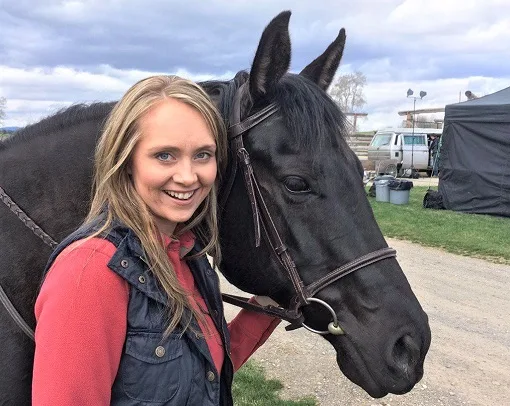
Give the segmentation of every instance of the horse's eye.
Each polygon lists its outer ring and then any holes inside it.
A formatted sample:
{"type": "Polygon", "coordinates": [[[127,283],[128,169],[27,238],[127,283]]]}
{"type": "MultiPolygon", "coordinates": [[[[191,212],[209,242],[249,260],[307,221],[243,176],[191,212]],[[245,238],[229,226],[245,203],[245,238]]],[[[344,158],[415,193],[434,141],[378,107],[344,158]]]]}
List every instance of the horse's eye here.
{"type": "Polygon", "coordinates": [[[304,193],[309,192],[311,191],[310,187],[307,182],[303,179],[297,176],[289,176],[285,178],[283,182],[286,189],[293,193],[304,193]]]}

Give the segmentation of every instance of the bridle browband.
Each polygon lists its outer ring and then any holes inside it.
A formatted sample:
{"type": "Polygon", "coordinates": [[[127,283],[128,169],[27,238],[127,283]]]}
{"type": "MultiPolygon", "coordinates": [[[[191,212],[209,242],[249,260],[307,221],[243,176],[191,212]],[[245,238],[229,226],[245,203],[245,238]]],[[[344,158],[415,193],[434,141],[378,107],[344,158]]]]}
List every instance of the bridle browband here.
{"type": "MultiPolygon", "coordinates": [[[[279,262],[286,272],[293,286],[295,294],[290,301],[288,309],[274,306],[262,306],[248,302],[247,298],[226,294],[222,294],[223,301],[243,308],[283,319],[290,323],[285,330],[291,330],[302,327],[312,332],[323,335],[327,334],[340,335],[345,333],[338,323],[336,312],[328,303],[313,296],[322,289],[341,278],[353,272],[382,260],[396,256],[396,251],[388,247],[369,253],[333,270],[323,277],[307,286],[303,283],[296,266],[280,236],[262,195],[260,188],[255,176],[249,153],[244,147],[243,136],[251,129],[270,117],[278,111],[277,105],[273,103],[241,121],[241,102],[246,90],[246,84],[242,84],[236,92],[228,132],[228,138],[231,145],[232,161],[232,166],[229,178],[226,185],[222,190],[222,200],[219,206],[223,209],[228,198],[237,174],[238,164],[242,169],[244,181],[251,207],[254,226],[255,242],[256,247],[260,246],[262,229],[268,243],[279,262]],[[312,302],[320,304],[330,312],[333,320],[328,324],[328,330],[321,331],[313,329],[305,324],[301,308],[312,302]]],[[[10,198],[0,186],[0,199],[23,223],[27,227],[47,245],[53,249],[58,244],[47,234],[10,198]]],[[[0,301],[17,324],[27,336],[34,340],[34,332],[23,319],[0,285],[0,301]]]]}
{"type": "Polygon", "coordinates": [[[268,243],[279,262],[285,270],[293,286],[295,294],[289,302],[289,308],[270,306],[258,306],[252,303],[248,303],[246,298],[226,294],[222,295],[225,302],[252,310],[269,314],[291,322],[285,329],[290,330],[303,327],[312,332],[323,335],[330,333],[336,335],[345,334],[338,323],[336,314],[330,305],[320,299],[313,297],[322,289],[341,278],[355,271],[387,258],[392,258],[396,256],[396,251],[388,247],[369,253],[333,270],[323,277],[307,286],[303,283],[296,266],[286,246],[283,242],[268,209],[255,176],[249,153],[244,146],[243,137],[249,130],[273,115],[278,111],[277,105],[273,103],[241,121],[241,105],[248,84],[244,83],[236,92],[230,119],[231,124],[228,130],[228,138],[230,143],[232,159],[232,168],[226,186],[222,191],[221,209],[223,209],[228,198],[237,174],[237,165],[241,165],[244,181],[251,207],[254,227],[255,243],[256,248],[260,246],[261,228],[263,229],[268,243]],[[331,313],[333,320],[324,331],[314,330],[305,324],[301,308],[311,303],[315,302],[322,305],[331,313]]]}

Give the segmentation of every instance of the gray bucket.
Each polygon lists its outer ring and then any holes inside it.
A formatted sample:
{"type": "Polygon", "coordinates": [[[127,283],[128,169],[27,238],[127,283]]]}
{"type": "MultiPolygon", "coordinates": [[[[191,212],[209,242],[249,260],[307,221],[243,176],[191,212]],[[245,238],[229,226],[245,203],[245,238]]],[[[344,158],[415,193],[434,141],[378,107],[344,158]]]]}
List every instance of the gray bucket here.
{"type": "Polygon", "coordinates": [[[383,202],[390,202],[390,190],[388,185],[389,181],[387,180],[378,180],[380,181],[375,181],[376,193],[376,201],[383,202]]]}
{"type": "Polygon", "coordinates": [[[400,179],[393,181],[389,182],[388,186],[389,190],[389,199],[390,203],[399,205],[408,204],[410,195],[410,190],[413,186],[413,182],[401,179],[400,179]]]}
{"type": "Polygon", "coordinates": [[[410,191],[411,190],[392,190],[388,188],[389,192],[389,199],[390,203],[400,205],[409,203],[410,191]]]}

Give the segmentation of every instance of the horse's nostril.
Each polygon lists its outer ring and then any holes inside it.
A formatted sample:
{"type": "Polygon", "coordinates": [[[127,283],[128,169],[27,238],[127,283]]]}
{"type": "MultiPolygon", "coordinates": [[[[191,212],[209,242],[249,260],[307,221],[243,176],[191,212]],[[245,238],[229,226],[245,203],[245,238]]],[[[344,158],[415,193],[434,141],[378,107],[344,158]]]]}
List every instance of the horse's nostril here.
{"type": "Polygon", "coordinates": [[[420,373],[415,369],[420,363],[420,347],[410,335],[406,334],[398,339],[392,349],[392,361],[390,365],[393,365],[397,374],[403,374],[411,378],[416,373],[420,373]]]}
{"type": "Polygon", "coordinates": [[[423,369],[420,340],[419,342],[409,334],[405,334],[396,339],[393,346],[389,352],[387,362],[389,375],[387,376],[392,382],[392,388],[391,393],[398,394],[406,393],[423,377],[423,369]]]}

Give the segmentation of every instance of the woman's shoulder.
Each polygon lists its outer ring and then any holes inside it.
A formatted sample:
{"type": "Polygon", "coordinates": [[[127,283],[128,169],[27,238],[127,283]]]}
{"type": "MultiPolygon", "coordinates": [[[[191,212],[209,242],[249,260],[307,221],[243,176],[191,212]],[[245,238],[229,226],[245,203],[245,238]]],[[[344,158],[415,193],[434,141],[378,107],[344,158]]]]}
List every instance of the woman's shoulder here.
{"type": "Polygon", "coordinates": [[[62,250],[51,266],[49,271],[47,277],[51,277],[52,274],[60,274],[64,272],[70,276],[73,274],[82,274],[85,270],[88,273],[103,273],[105,270],[109,272],[108,265],[109,261],[116,251],[115,245],[106,239],[97,237],[87,238],[75,241],[62,250]]]}
{"type": "Polygon", "coordinates": [[[54,266],[57,262],[67,258],[74,258],[86,255],[96,255],[110,258],[115,253],[116,249],[115,245],[111,242],[101,237],[95,237],[91,238],[86,238],[75,241],[69,245],[59,254],[54,263],[54,266]]]}
{"type": "Polygon", "coordinates": [[[61,299],[64,303],[68,303],[85,298],[94,297],[115,298],[113,299],[126,301],[129,294],[129,288],[127,282],[114,272],[109,269],[108,264],[117,247],[110,242],[101,238],[89,238],[83,240],[79,240],[66,247],[57,257],[50,268],[41,287],[38,303],[38,307],[51,298],[57,301],[61,299]]]}

